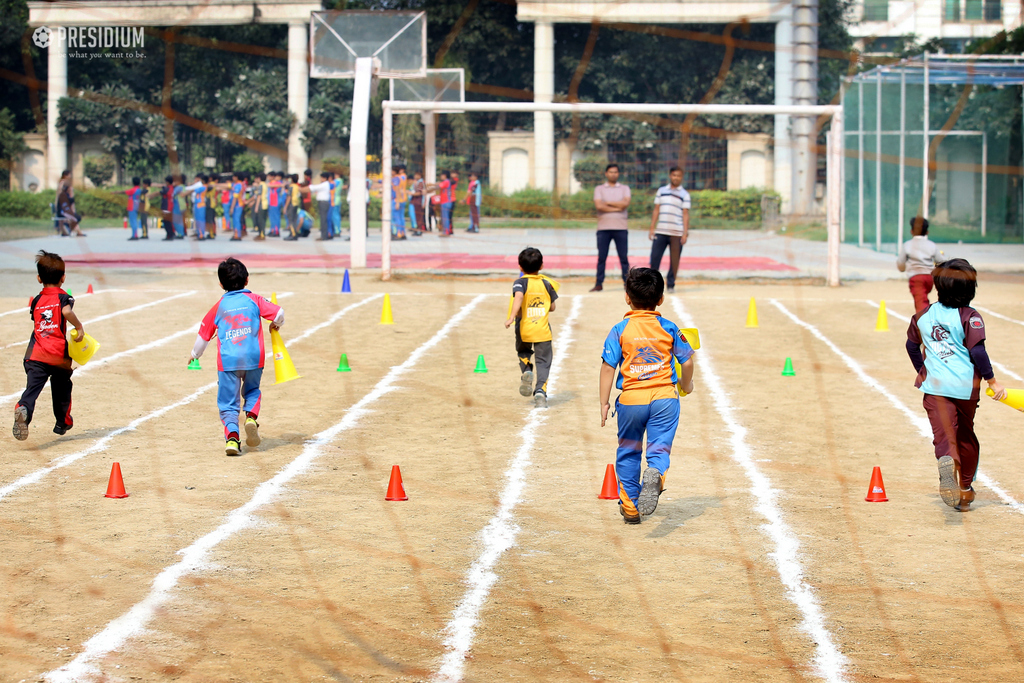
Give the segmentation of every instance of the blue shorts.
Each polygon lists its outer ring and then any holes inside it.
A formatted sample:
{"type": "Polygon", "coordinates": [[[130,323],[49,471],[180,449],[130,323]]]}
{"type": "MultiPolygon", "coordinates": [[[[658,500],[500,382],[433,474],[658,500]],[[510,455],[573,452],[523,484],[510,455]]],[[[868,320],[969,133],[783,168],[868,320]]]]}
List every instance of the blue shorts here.
{"type": "Polygon", "coordinates": [[[620,486],[620,493],[636,504],[639,495],[644,437],[645,433],[647,437],[647,466],[655,468],[664,476],[670,465],[670,453],[679,422],[680,407],[678,398],[666,398],[653,401],[649,404],[635,405],[626,405],[616,402],[616,413],[618,424],[618,447],[616,457],[616,471],[620,486]]]}

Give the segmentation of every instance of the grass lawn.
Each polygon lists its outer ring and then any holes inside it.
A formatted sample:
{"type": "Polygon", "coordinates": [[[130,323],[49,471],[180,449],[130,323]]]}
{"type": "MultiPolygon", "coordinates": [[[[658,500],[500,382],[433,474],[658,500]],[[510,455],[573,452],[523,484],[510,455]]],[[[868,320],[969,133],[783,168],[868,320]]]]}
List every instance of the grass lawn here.
{"type": "MultiPolygon", "coordinates": [[[[56,234],[51,220],[19,217],[0,216],[0,241],[6,241],[47,236],[56,234]]],[[[104,228],[117,227],[117,220],[108,218],[85,218],[81,224],[82,230],[87,231],[91,228],[104,228]]]]}

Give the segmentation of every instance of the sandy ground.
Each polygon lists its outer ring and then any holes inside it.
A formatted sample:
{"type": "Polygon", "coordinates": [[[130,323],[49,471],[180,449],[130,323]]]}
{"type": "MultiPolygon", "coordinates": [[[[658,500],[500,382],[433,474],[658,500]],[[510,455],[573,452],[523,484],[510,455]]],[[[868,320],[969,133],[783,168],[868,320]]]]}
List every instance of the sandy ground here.
{"type": "MultiPolygon", "coordinates": [[[[940,503],[932,446],[886,396],[866,386],[828,346],[784,315],[771,298],[817,329],[915,414],[924,415],[903,345],[906,324],[890,316],[891,333],[874,332],[876,310],[864,301],[886,299],[895,314],[912,312],[904,282],[863,283],[830,290],[817,286],[689,283],[676,296],[700,329],[705,349],[746,433],[747,445],[799,547],[779,549],[771,537],[698,360],[697,391],[684,399],[668,487],[655,514],[638,527],[623,525],[613,503],[596,499],[606,464],[614,461],[615,427],[600,428],[597,391],[600,345],[624,311],[620,292],[586,295],[587,282],[568,281],[553,322],[559,345],[574,297],[583,296],[568,351],[526,471],[526,487],[513,515],[519,534],[497,563],[464,668],[465,681],[798,681],[819,679],[816,643],[801,626],[806,616],[780,579],[777,552],[797,560],[844,664],[834,680],[1013,681],[1024,679],[1022,577],[1024,516],[982,485],[973,510],[959,514],[940,503]],[[872,467],[881,466],[890,502],[863,502],[872,467]],[[758,297],[760,329],[743,327],[749,297],[758,297]],[[781,377],[784,358],[792,357],[797,377],[781,377]]],[[[466,592],[466,573],[483,549],[481,534],[494,515],[532,406],[520,396],[511,333],[502,327],[510,282],[491,279],[355,278],[353,295],[341,295],[339,275],[263,273],[251,277],[255,292],[278,292],[287,313],[286,342],[361,301],[332,324],[288,345],[302,379],[275,386],[269,363],[264,383],[261,446],[236,458],[224,457],[214,389],[108,440],[105,446],[0,499],[0,680],[32,681],[77,657],[91,638],[152,593],[154,578],[305,451],[314,436],[346,419],[349,409],[467,305],[473,310],[335,438],[324,444],[318,458],[172,588],[141,632],[93,663],[108,680],[260,680],[429,681],[445,653],[445,627],[466,592]],[[103,498],[111,463],[120,462],[130,498],[103,498]],[[409,502],[384,502],[389,471],[400,464],[409,502]],[[390,293],[396,325],[379,325],[383,292],[390,293]],[[353,373],[335,372],[341,352],[347,353],[353,373]],[[484,354],[490,373],[473,373],[477,355],[484,354]]],[[[212,348],[200,372],[186,371],[190,334],[75,374],[75,428],[62,439],[51,433],[48,390],[44,390],[28,442],[6,439],[0,453],[0,487],[86,449],[131,421],[190,396],[217,379],[212,348]]],[[[209,273],[110,273],[97,295],[81,296],[76,309],[85,321],[189,291],[193,294],[87,325],[107,356],[132,349],[195,325],[219,295],[209,273]]],[[[983,471],[1017,501],[1024,501],[1024,475],[1018,462],[1024,417],[985,399],[978,415],[983,471]]],[[[1021,325],[986,315],[991,356],[1022,375],[1021,325]]],[[[984,279],[976,304],[1024,322],[1020,282],[984,279]]],[[[0,396],[22,389],[21,346],[0,350],[0,396]]],[[[0,317],[0,347],[24,340],[30,329],[22,313],[0,317]]],[[[25,305],[19,294],[0,298],[0,314],[25,305]]],[[[678,319],[671,300],[663,314],[678,319]]]]}

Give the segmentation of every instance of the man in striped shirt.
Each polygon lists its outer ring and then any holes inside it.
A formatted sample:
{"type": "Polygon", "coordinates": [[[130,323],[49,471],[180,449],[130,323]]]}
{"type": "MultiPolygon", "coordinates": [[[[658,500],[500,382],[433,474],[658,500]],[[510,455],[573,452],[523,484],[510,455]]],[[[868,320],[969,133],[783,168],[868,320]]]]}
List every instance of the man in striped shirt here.
{"type": "Polygon", "coordinates": [[[687,241],[689,228],[691,199],[687,191],[682,188],[683,172],[680,167],[672,167],[669,172],[670,184],[663,186],[657,191],[649,236],[652,241],[650,264],[651,269],[659,270],[666,246],[670,252],[670,268],[666,281],[667,290],[670,294],[674,289],[682,247],[687,241]]]}

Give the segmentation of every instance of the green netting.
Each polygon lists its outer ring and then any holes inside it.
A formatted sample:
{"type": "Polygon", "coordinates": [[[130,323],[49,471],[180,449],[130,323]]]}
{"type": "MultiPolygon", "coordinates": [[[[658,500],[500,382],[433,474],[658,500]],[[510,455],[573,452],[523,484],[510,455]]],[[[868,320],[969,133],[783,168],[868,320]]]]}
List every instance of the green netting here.
{"type": "MultiPolygon", "coordinates": [[[[929,132],[935,164],[930,174],[927,210],[933,239],[940,241],[965,241],[1018,242],[1022,241],[1020,163],[1019,145],[1010,144],[1020,136],[1010,119],[1020,120],[1021,87],[1012,85],[976,85],[967,92],[963,83],[929,86],[929,132]]],[[[923,128],[924,92],[920,69],[907,71],[907,83],[901,86],[898,69],[886,71],[879,85],[876,72],[863,74],[846,88],[843,101],[846,126],[844,176],[844,241],[889,251],[894,250],[900,238],[909,239],[908,221],[922,210],[925,143],[923,128]],[[900,132],[903,128],[903,232],[900,228],[900,132]],[[901,99],[905,118],[901,124],[901,99]]]]}

